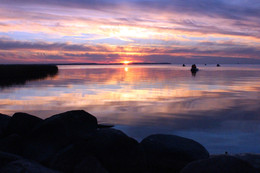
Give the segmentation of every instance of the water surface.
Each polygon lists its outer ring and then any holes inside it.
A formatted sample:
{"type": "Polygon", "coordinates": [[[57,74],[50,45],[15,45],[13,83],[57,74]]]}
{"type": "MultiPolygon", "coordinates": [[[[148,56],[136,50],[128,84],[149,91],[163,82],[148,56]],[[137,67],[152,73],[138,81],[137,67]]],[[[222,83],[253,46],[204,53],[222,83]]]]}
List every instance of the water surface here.
{"type": "Polygon", "coordinates": [[[7,88],[0,89],[0,112],[10,115],[18,111],[26,112],[44,118],[54,114],[74,109],[82,109],[96,116],[99,122],[104,123],[115,124],[117,128],[122,130],[130,136],[140,141],[144,137],[156,133],[175,134],[194,139],[204,145],[210,153],[223,153],[227,151],[231,153],[251,152],[260,153],[260,65],[223,65],[219,68],[214,65],[198,65],[200,70],[194,75],[191,74],[189,66],[183,67],[181,65],[123,66],[109,66],[101,65],[99,66],[59,66],[59,74],[54,77],[50,77],[44,80],[35,81],[31,81],[23,85],[18,85],[7,88]]]}

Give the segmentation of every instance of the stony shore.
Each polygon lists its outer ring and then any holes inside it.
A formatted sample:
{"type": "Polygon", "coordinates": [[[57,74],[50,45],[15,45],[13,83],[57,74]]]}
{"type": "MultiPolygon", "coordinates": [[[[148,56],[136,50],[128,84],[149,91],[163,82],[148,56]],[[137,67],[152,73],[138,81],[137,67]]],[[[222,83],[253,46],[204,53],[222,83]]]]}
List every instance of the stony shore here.
{"type": "Polygon", "coordinates": [[[105,125],[98,124],[96,117],[82,110],[74,110],[55,115],[43,120],[35,116],[24,113],[16,113],[11,117],[0,113],[0,172],[4,173],[101,173],[204,173],[249,173],[260,172],[260,154],[219,155],[210,156],[206,148],[194,140],[172,135],[157,134],[151,135],[145,138],[139,143],[134,139],[128,136],[121,131],[105,125]]]}

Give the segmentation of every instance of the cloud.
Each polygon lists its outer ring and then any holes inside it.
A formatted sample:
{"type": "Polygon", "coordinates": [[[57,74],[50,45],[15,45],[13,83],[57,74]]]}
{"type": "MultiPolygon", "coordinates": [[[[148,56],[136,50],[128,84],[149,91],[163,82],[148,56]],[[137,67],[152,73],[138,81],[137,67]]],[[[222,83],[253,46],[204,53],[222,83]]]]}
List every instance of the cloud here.
{"type": "MultiPolygon", "coordinates": [[[[16,54],[12,57],[23,56],[33,57],[39,61],[48,59],[52,61],[56,60],[61,61],[109,61],[130,58],[138,60],[151,61],[148,57],[157,59],[162,57],[162,61],[175,62],[175,58],[195,58],[199,57],[240,58],[259,59],[260,27],[260,3],[256,0],[250,1],[230,0],[232,1],[216,0],[164,0],[160,1],[152,0],[116,0],[112,1],[104,0],[93,1],[87,0],[77,0],[73,1],[65,0],[48,0],[44,1],[36,0],[13,0],[15,1],[0,0],[1,5],[0,10],[0,38],[7,35],[10,39],[0,39],[0,48],[0,52],[16,54]],[[41,53],[45,53],[45,56],[40,56],[41,53]],[[42,57],[37,59],[36,55],[42,57]]],[[[26,62],[29,59],[24,58],[26,62]]]]}

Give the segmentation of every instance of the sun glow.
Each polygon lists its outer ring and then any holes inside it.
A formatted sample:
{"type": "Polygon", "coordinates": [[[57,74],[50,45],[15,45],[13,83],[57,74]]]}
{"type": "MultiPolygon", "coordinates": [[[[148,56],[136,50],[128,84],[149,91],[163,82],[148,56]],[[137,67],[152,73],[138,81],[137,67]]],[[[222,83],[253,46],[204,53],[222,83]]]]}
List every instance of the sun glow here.
{"type": "Polygon", "coordinates": [[[122,62],[126,65],[132,62],[133,61],[124,61],[122,62]]]}

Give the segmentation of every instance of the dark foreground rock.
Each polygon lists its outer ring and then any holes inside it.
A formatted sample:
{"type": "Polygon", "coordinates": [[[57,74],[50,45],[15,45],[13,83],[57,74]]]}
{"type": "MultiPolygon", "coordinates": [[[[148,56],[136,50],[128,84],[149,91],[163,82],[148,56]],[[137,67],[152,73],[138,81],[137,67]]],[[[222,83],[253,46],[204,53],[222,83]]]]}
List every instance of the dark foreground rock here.
{"type": "Polygon", "coordinates": [[[259,169],[260,155],[236,155],[236,157],[226,156],[221,156],[209,158],[209,152],[200,144],[190,139],[172,135],[153,135],[149,136],[139,143],[119,130],[111,128],[111,125],[98,125],[97,120],[93,115],[81,110],[70,111],[52,116],[44,120],[25,113],[16,113],[11,117],[0,114],[0,173],[55,173],[59,172],[66,173],[176,173],[181,171],[184,173],[195,172],[219,172],[223,173],[228,172],[250,172],[254,173],[256,170],[253,166],[259,169]]]}
{"type": "Polygon", "coordinates": [[[217,156],[207,159],[196,161],[192,162],[185,167],[181,172],[182,173],[257,173],[256,169],[251,165],[247,162],[232,156],[223,155],[221,156],[217,156]]]}
{"type": "Polygon", "coordinates": [[[11,118],[10,116],[3,114],[0,113],[0,136],[1,138],[4,134],[9,121],[11,118]]]}
{"type": "Polygon", "coordinates": [[[232,155],[235,157],[245,161],[249,163],[257,169],[259,173],[260,173],[260,154],[256,154],[246,153],[244,154],[240,154],[232,155]]]}
{"type": "Polygon", "coordinates": [[[43,120],[35,116],[26,113],[22,113],[18,112],[20,113],[15,113],[11,118],[7,126],[6,133],[7,135],[14,134],[18,134],[22,136],[26,135],[30,132],[31,132],[33,128],[34,128],[42,122],[43,120]]]}
{"type": "Polygon", "coordinates": [[[16,154],[21,154],[21,150],[22,146],[21,147],[22,141],[22,137],[20,135],[16,134],[12,134],[10,135],[0,139],[0,150],[2,151],[11,153],[16,154]]]}
{"type": "Polygon", "coordinates": [[[144,139],[141,144],[146,154],[149,168],[149,172],[156,173],[162,172],[167,173],[171,173],[178,172],[186,165],[190,162],[197,160],[204,159],[209,157],[209,153],[202,145],[197,142],[193,140],[173,135],[163,135],[159,134],[157,135],[152,135],[144,139]]]}
{"type": "Polygon", "coordinates": [[[23,147],[23,156],[27,158],[35,160],[39,162],[44,163],[48,162],[48,159],[61,149],[65,147],[72,142],[79,138],[83,138],[88,135],[88,133],[95,131],[97,128],[97,122],[96,118],[92,115],[82,110],[76,111],[69,111],[64,113],[58,114],[46,119],[37,127],[32,131],[30,135],[25,139],[23,147]]]}
{"type": "Polygon", "coordinates": [[[137,141],[129,137],[122,132],[118,130],[112,129],[100,129],[95,132],[88,140],[84,140],[70,146],[66,148],[62,151],[57,153],[53,158],[51,162],[50,167],[65,172],[71,172],[79,162],[85,158],[93,157],[98,159],[102,166],[109,172],[117,173],[121,172],[123,173],[140,172],[144,172],[146,167],[143,153],[137,141]]]}
{"type": "Polygon", "coordinates": [[[9,163],[13,161],[15,161],[21,159],[22,159],[22,157],[17,155],[12,154],[5,152],[0,151],[0,169],[5,166],[9,163]]]}
{"type": "Polygon", "coordinates": [[[87,156],[89,157],[85,157],[76,167],[75,166],[74,173],[108,173],[100,163],[95,157],[87,156]]]}
{"type": "Polygon", "coordinates": [[[0,169],[0,172],[3,173],[60,173],[60,172],[53,170],[52,170],[41,165],[35,162],[23,159],[19,160],[13,161],[9,163],[5,166],[0,169]]]}

